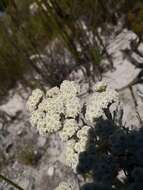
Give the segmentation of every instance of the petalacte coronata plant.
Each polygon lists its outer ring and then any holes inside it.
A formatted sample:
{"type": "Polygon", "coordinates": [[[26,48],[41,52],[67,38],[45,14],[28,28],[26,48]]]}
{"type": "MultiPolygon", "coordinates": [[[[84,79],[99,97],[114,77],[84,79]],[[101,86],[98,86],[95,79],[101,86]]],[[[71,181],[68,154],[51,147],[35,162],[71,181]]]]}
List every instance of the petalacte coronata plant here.
{"type": "MultiPolygon", "coordinates": [[[[64,81],[59,88],[55,87],[49,90],[45,93],[38,89],[34,90],[27,103],[27,107],[31,113],[31,124],[36,127],[40,134],[45,135],[49,135],[56,132],[60,137],[65,147],[62,153],[64,157],[63,163],[73,169],[74,173],[81,175],[85,178],[87,183],[81,186],[81,190],[143,190],[143,129],[133,130],[127,128],[123,125],[122,120],[123,112],[119,105],[118,93],[114,90],[109,88],[105,83],[101,82],[97,83],[93,88],[93,94],[88,94],[86,98],[82,99],[80,95],[80,88],[74,81],[64,81]],[[88,183],[88,179],[90,179],[88,183]]],[[[66,180],[60,183],[56,190],[70,190],[77,189],[66,180]]]]}
{"type": "MultiPolygon", "coordinates": [[[[80,155],[85,152],[88,148],[90,132],[94,130],[94,125],[98,122],[99,118],[105,118],[109,113],[109,107],[113,104],[118,103],[118,93],[114,90],[108,87],[105,83],[101,82],[97,83],[93,88],[93,93],[88,95],[87,95],[86,99],[82,99],[80,95],[80,89],[79,85],[72,81],[64,81],[59,87],[55,87],[49,90],[45,93],[38,89],[34,90],[27,103],[27,107],[31,114],[31,122],[32,126],[35,126],[41,135],[49,135],[53,133],[58,133],[60,137],[64,144],[64,148],[63,152],[64,158],[63,163],[72,168],[75,173],[77,173],[77,167],[79,171],[80,161],[80,155]]],[[[56,188],[70,190],[70,186],[64,184],[67,183],[63,183],[56,188]]],[[[105,156],[108,164],[113,161],[110,157],[105,155],[101,160],[101,163],[105,156]]],[[[108,166],[105,172],[108,171],[109,174],[112,169],[108,166]]],[[[102,168],[98,167],[97,173],[101,173],[102,168]]],[[[118,106],[116,105],[114,109],[118,106]]],[[[106,137],[106,131],[105,134],[106,137]]]]}

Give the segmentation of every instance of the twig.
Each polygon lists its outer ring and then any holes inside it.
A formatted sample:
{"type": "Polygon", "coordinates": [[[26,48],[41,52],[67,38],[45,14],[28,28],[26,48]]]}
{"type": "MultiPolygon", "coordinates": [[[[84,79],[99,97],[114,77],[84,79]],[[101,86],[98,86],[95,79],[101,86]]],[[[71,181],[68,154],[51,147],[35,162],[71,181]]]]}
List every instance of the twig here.
{"type": "Polygon", "coordinates": [[[132,86],[129,87],[131,94],[135,107],[136,111],[140,124],[143,125],[143,122],[139,113],[137,109],[138,104],[135,96],[133,90],[132,86]]]}
{"type": "Polygon", "coordinates": [[[130,82],[126,85],[119,89],[115,89],[119,92],[122,91],[135,85],[139,83],[143,83],[143,79],[139,79],[138,75],[137,77],[136,77],[130,82]]]}
{"type": "Polygon", "coordinates": [[[10,184],[16,188],[16,189],[20,190],[24,190],[24,189],[12,181],[1,174],[0,173],[0,178],[5,181],[9,184],[10,184]]]}

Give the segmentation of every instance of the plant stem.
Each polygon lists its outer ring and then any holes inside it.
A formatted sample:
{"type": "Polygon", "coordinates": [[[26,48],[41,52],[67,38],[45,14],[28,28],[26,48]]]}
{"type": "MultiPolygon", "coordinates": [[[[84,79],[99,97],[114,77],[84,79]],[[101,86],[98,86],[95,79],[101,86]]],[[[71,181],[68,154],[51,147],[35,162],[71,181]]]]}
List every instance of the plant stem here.
{"type": "Polygon", "coordinates": [[[20,190],[24,190],[24,189],[9,179],[4,176],[0,174],[0,178],[10,184],[16,188],[20,190]]]}

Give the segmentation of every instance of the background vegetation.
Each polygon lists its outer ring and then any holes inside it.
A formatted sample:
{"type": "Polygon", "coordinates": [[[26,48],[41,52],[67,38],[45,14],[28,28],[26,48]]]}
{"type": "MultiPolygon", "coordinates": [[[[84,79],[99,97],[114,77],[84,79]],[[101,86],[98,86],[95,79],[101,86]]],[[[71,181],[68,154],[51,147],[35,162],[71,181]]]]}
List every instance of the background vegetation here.
{"type": "Polygon", "coordinates": [[[32,88],[40,83],[44,83],[52,86],[60,84],[63,79],[67,78],[72,71],[80,67],[84,68],[85,77],[95,79],[96,78],[100,79],[103,71],[103,69],[100,63],[104,56],[109,59],[109,68],[112,69],[113,65],[112,57],[109,55],[101,37],[101,34],[106,34],[110,32],[109,25],[113,25],[116,26],[122,19],[122,28],[128,28],[134,31],[139,36],[138,44],[142,41],[143,21],[143,2],[140,0],[134,1],[130,0],[83,0],[82,2],[79,0],[33,0],[0,0],[0,10],[4,13],[0,18],[0,96],[4,96],[7,92],[19,82],[23,84],[26,88],[28,86],[32,88]],[[69,61],[67,62],[67,56],[69,61]]]}

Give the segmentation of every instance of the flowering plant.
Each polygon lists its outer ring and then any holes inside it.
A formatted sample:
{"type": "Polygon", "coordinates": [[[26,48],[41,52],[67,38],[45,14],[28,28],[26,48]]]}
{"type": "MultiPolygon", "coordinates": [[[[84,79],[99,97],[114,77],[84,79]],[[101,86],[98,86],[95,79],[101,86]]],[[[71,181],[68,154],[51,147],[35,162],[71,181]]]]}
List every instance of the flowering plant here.
{"type": "MultiPolygon", "coordinates": [[[[93,88],[93,93],[87,96],[85,100],[80,97],[80,89],[79,85],[72,81],[63,81],[60,87],[61,88],[55,87],[49,90],[44,94],[41,90],[37,89],[33,91],[27,103],[28,110],[31,112],[31,124],[36,127],[41,135],[49,135],[53,133],[58,133],[65,146],[63,153],[64,157],[64,164],[72,168],[75,173],[77,172],[78,165],[80,165],[79,161],[80,155],[86,151],[88,145],[90,130],[91,132],[94,128],[95,123],[100,119],[106,117],[106,114],[110,115],[109,110],[110,106],[118,102],[118,93],[114,90],[109,88],[105,83],[101,82],[97,83],[93,88]]],[[[69,189],[65,183],[59,184],[59,189],[69,189]]]]}

